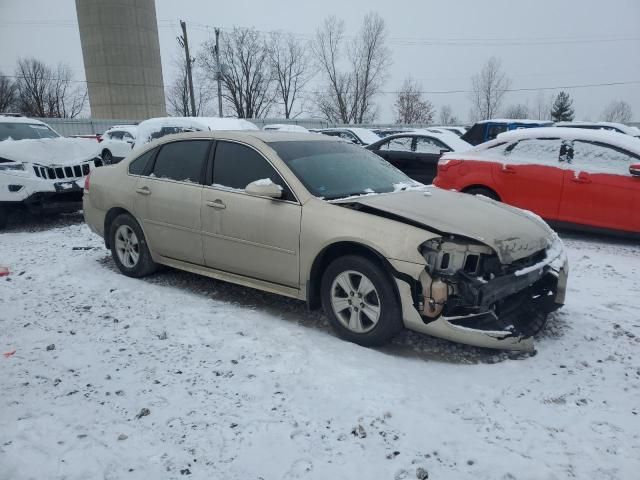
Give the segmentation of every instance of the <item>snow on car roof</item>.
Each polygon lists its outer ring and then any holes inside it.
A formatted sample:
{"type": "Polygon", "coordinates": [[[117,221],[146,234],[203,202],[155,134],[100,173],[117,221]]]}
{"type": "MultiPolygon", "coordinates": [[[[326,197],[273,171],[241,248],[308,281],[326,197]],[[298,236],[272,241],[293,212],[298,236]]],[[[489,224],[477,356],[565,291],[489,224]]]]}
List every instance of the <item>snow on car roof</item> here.
{"type": "Polygon", "coordinates": [[[558,127],[578,127],[583,126],[596,127],[600,127],[603,129],[617,129],[624,133],[628,135],[636,136],[640,136],[640,130],[638,127],[625,125],[625,124],[614,122],[608,122],[600,121],[596,122],[580,121],[573,121],[571,122],[556,122],[554,125],[558,127]]]}
{"type": "Polygon", "coordinates": [[[138,126],[136,125],[114,125],[105,132],[105,133],[113,131],[125,131],[134,135],[135,136],[138,130],[138,126]]]}
{"type": "Polygon", "coordinates": [[[439,131],[436,129],[414,129],[414,130],[387,136],[383,138],[386,140],[411,135],[415,135],[436,138],[453,150],[453,151],[458,152],[466,151],[471,149],[472,145],[459,138],[455,133],[448,131],[439,131]]]}
{"type": "Polygon", "coordinates": [[[501,118],[497,119],[491,119],[483,120],[476,122],[480,124],[489,123],[510,123],[531,124],[539,125],[544,124],[550,125],[553,123],[549,121],[540,120],[524,119],[518,119],[501,118]]]}
{"type": "Polygon", "coordinates": [[[9,116],[0,114],[0,123],[16,123],[37,124],[44,125],[49,126],[43,122],[39,120],[27,117],[17,116],[9,116]]]}
{"type": "Polygon", "coordinates": [[[270,124],[264,126],[262,130],[283,131],[309,132],[309,130],[299,125],[291,124],[270,124]]]}
{"type": "Polygon", "coordinates": [[[499,134],[496,139],[477,146],[474,150],[483,150],[498,143],[507,142],[515,140],[537,138],[557,138],[565,140],[579,140],[605,143],[626,150],[640,156],[640,140],[628,135],[613,131],[607,130],[594,130],[564,127],[541,127],[535,128],[515,130],[499,134]]]}
{"type": "Polygon", "coordinates": [[[140,123],[137,130],[137,139],[134,148],[147,143],[154,139],[152,135],[165,127],[175,127],[202,131],[227,130],[260,130],[252,123],[244,119],[211,117],[159,117],[146,120],[140,123]]]}

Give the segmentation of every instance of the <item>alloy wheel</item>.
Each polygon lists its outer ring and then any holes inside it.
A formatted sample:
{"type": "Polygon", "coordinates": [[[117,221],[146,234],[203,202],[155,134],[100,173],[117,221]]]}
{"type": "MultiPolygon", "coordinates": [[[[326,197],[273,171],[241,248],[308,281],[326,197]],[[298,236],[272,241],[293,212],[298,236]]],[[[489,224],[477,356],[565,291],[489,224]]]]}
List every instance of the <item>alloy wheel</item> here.
{"type": "Polygon", "coordinates": [[[330,293],[331,305],[336,316],[343,326],[355,333],[366,333],[372,330],[378,323],[381,311],[380,298],[374,285],[368,277],[358,271],[348,270],[337,275],[332,284],[330,293]]]}
{"type": "Polygon", "coordinates": [[[127,225],[122,225],[116,230],[115,239],[115,248],[119,260],[126,268],[134,268],[138,263],[140,256],[140,247],[138,238],[133,229],[127,225]]]}

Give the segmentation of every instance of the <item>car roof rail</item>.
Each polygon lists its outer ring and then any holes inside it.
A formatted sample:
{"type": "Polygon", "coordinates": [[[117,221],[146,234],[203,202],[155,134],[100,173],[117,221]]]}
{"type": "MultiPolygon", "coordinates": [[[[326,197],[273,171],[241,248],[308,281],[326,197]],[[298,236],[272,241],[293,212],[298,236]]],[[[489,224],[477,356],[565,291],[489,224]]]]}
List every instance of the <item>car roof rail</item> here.
{"type": "Polygon", "coordinates": [[[14,112],[0,112],[0,116],[13,117],[23,117],[24,115],[20,113],[14,112]]]}

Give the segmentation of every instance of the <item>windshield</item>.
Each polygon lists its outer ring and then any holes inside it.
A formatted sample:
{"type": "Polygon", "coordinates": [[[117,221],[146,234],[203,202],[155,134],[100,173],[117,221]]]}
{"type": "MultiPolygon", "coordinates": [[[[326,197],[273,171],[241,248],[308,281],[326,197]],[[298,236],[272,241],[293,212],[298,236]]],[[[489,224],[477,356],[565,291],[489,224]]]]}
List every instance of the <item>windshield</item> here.
{"type": "Polygon", "coordinates": [[[383,159],[361,147],[342,141],[283,141],[268,143],[313,195],[329,200],[362,194],[391,192],[407,186],[419,185],[383,159]]]}
{"type": "Polygon", "coordinates": [[[34,139],[51,138],[56,138],[60,136],[47,126],[42,124],[14,123],[0,123],[0,141],[11,139],[14,140],[34,139]]]}

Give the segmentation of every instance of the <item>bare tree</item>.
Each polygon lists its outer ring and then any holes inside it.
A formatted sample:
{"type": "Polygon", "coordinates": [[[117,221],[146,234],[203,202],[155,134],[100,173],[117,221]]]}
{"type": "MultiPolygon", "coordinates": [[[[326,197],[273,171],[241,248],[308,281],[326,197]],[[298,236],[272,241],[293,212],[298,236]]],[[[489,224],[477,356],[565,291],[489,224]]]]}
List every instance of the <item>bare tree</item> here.
{"type": "MultiPolygon", "coordinates": [[[[274,103],[276,94],[273,85],[273,78],[271,72],[269,50],[265,40],[256,29],[235,27],[231,33],[221,35],[221,46],[220,50],[223,91],[223,98],[234,109],[237,118],[261,118],[267,115],[274,103]]],[[[205,43],[202,63],[210,78],[215,80],[218,69],[216,64],[215,41],[209,41],[205,43]]]]}
{"type": "Polygon", "coordinates": [[[494,117],[500,109],[504,95],[511,85],[511,81],[501,69],[501,61],[495,57],[491,57],[485,64],[480,72],[476,75],[472,77],[472,91],[471,95],[473,116],[476,120],[489,119],[494,117]]]}
{"type": "Polygon", "coordinates": [[[316,100],[320,112],[330,121],[346,123],[362,123],[373,120],[377,112],[373,101],[386,77],[386,71],[389,65],[389,51],[385,44],[386,36],[384,20],[376,13],[369,13],[364,19],[361,31],[346,53],[346,63],[343,59],[344,22],[334,17],[328,17],[317,31],[313,49],[319,68],[323,72],[326,83],[325,90],[319,93],[316,100]]]}
{"type": "Polygon", "coordinates": [[[548,98],[541,89],[536,96],[534,104],[529,114],[534,118],[538,120],[550,120],[550,114],[553,102],[552,99],[548,98]]]}
{"type": "Polygon", "coordinates": [[[529,109],[528,105],[524,104],[515,104],[511,105],[505,109],[504,114],[506,118],[517,119],[527,119],[529,116],[529,109]]]}
{"type": "Polygon", "coordinates": [[[442,125],[454,125],[460,122],[458,119],[453,113],[451,105],[443,105],[440,110],[439,117],[439,123],[442,125]]]}
{"type": "Polygon", "coordinates": [[[269,43],[269,52],[272,74],[275,80],[277,95],[284,111],[285,118],[289,119],[302,113],[302,107],[298,109],[298,113],[294,113],[296,102],[300,100],[302,91],[311,78],[309,53],[307,44],[297,40],[292,34],[284,35],[275,31],[271,36],[269,43]]]}
{"type": "Polygon", "coordinates": [[[34,58],[19,60],[16,70],[16,87],[17,91],[16,108],[22,113],[29,116],[44,117],[55,117],[74,118],[82,112],[86,103],[87,95],[86,86],[74,86],[71,71],[65,64],[59,64],[53,68],[34,58]]]}
{"type": "MultiPolygon", "coordinates": [[[[191,109],[186,66],[186,58],[183,57],[174,61],[176,76],[171,84],[169,85],[166,97],[169,113],[178,116],[191,116],[191,109]]],[[[194,86],[194,92],[196,107],[196,116],[206,115],[209,106],[212,99],[212,90],[208,88],[202,74],[201,69],[198,68],[197,63],[192,61],[192,75],[194,86]]]]}
{"type": "Polygon", "coordinates": [[[612,101],[605,109],[602,115],[603,120],[610,122],[627,123],[631,121],[632,117],[632,111],[631,107],[627,102],[623,101],[612,101]]]}
{"type": "Polygon", "coordinates": [[[5,112],[11,111],[14,106],[16,98],[16,87],[15,83],[9,77],[5,76],[0,72],[0,113],[5,112]]]}
{"type": "Polygon", "coordinates": [[[434,108],[432,103],[428,100],[423,98],[418,84],[410,78],[406,78],[401,89],[397,94],[394,107],[397,124],[427,124],[432,123],[434,115],[434,108]]]}
{"type": "Polygon", "coordinates": [[[383,18],[376,13],[370,12],[365,16],[363,25],[354,47],[351,51],[351,62],[355,78],[355,85],[356,91],[354,101],[355,112],[354,119],[357,124],[373,120],[376,113],[376,108],[373,104],[373,99],[378,92],[386,76],[386,71],[390,63],[390,56],[389,49],[385,46],[386,36],[385,23],[383,18]]]}
{"type": "Polygon", "coordinates": [[[325,75],[327,84],[324,92],[319,93],[317,99],[318,107],[322,115],[330,121],[335,122],[350,123],[351,119],[348,105],[352,104],[352,86],[353,80],[350,74],[339,71],[337,64],[341,56],[341,46],[344,36],[344,22],[333,16],[325,19],[323,25],[317,30],[313,50],[317,59],[318,65],[325,75]]]}

